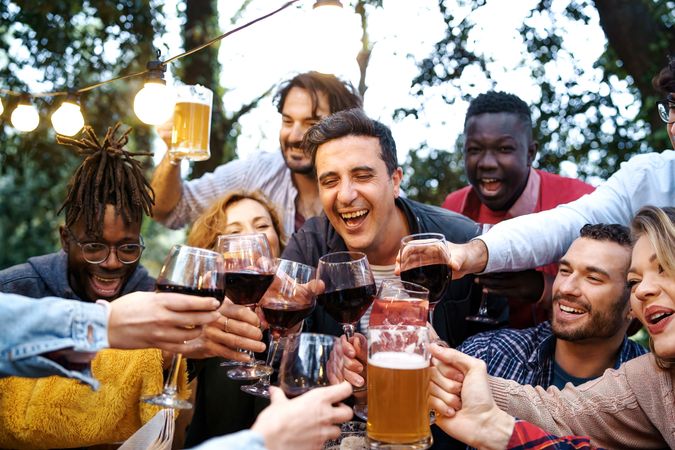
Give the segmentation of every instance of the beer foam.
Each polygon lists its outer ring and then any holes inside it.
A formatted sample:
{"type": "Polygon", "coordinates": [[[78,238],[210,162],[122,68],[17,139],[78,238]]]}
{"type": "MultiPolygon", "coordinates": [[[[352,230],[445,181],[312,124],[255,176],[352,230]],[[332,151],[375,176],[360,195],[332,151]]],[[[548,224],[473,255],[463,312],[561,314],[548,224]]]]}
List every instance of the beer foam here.
{"type": "Polygon", "coordinates": [[[382,368],[407,370],[420,369],[429,367],[429,361],[422,355],[414,353],[394,352],[379,352],[368,358],[368,364],[382,368]]]}

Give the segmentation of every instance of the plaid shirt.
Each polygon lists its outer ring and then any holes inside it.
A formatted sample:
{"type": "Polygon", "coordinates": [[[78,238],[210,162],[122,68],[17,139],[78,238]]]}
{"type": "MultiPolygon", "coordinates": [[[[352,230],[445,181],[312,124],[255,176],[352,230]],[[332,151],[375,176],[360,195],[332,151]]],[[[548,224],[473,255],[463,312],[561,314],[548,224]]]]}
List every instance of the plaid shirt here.
{"type": "Polygon", "coordinates": [[[585,436],[572,436],[558,437],[548,434],[540,428],[528,422],[517,420],[511,437],[507,446],[507,450],[542,450],[546,449],[569,450],[600,450],[600,448],[590,445],[590,438],[585,436]]]}
{"type": "MultiPolygon", "coordinates": [[[[555,337],[552,333],[549,322],[545,322],[535,327],[524,329],[502,329],[478,334],[467,339],[457,348],[464,353],[483,360],[487,365],[487,370],[490,375],[516,381],[521,384],[526,384],[548,388],[553,382],[553,360],[555,348],[555,337]]],[[[624,362],[646,353],[646,349],[634,341],[625,338],[620,348],[619,355],[614,368],[618,368],[624,362]]]]}

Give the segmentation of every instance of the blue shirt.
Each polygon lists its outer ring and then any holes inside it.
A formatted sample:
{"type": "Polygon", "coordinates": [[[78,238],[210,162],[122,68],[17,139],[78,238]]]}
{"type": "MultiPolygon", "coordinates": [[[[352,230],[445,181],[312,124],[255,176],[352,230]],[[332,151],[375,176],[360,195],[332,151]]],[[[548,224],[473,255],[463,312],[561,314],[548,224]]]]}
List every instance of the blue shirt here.
{"type": "MultiPolygon", "coordinates": [[[[467,339],[458,349],[464,353],[482,360],[486,362],[488,373],[493,376],[513,380],[521,384],[527,384],[546,388],[553,384],[554,374],[553,365],[556,339],[552,332],[550,322],[545,322],[537,326],[526,329],[501,329],[478,334],[467,339]]],[[[614,369],[619,367],[623,363],[638,356],[645,354],[647,350],[639,344],[624,337],[614,369]]]]}
{"type": "Polygon", "coordinates": [[[96,388],[97,382],[92,378],[90,370],[71,370],[43,355],[47,353],[65,349],[71,349],[77,352],[92,353],[108,347],[107,332],[107,312],[105,307],[99,304],[55,298],[31,299],[18,295],[0,293],[0,376],[40,377],[58,375],[78,379],[96,388]]]}

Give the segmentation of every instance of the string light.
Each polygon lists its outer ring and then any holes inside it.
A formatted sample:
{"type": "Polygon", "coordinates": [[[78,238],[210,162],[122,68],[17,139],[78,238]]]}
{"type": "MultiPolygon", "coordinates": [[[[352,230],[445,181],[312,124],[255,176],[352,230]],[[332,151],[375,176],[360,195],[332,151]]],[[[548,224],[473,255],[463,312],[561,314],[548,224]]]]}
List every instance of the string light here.
{"type": "Polygon", "coordinates": [[[23,94],[21,97],[17,106],[12,113],[11,118],[11,122],[14,127],[20,131],[25,132],[33,131],[39,125],[39,115],[35,106],[31,102],[29,94],[23,94]]]}
{"type": "Polygon", "coordinates": [[[66,98],[58,109],[51,115],[51,122],[54,128],[57,133],[66,136],[73,136],[79,132],[84,126],[84,119],[80,107],[78,96],[77,94],[71,93],[66,98]]]}
{"type": "Polygon", "coordinates": [[[147,65],[148,72],[146,76],[144,87],[137,93],[134,99],[134,111],[139,119],[147,124],[159,125],[165,122],[173,115],[175,102],[175,98],[171,89],[167,87],[164,78],[164,73],[167,67],[159,61],[150,61],[147,65]]]}
{"type": "MultiPolygon", "coordinates": [[[[148,124],[160,124],[166,121],[173,113],[174,98],[162,77],[168,63],[201,50],[219,41],[232,34],[280,12],[300,0],[289,0],[280,7],[273,11],[222,34],[202,45],[172,57],[163,62],[159,61],[153,61],[149,63],[145,71],[138,72],[120,76],[72,91],[60,91],[26,94],[10,90],[0,89],[0,93],[22,97],[11,116],[11,124],[20,131],[33,131],[39,123],[39,115],[36,108],[32,104],[29,98],[66,96],[72,93],[79,94],[92,90],[106,84],[116,81],[146,75],[145,86],[137,94],[134,100],[134,110],[139,119],[148,124]],[[155,73],[160,70],[160,77],[155,73]]],[[[69,136],[76,134],[85,124],[77,101],[69,101],[67,97],[56,112],[52,113],[52,123],[57,133],[69,136]],[[71,131],[78,125],[77,131],[71,131]],[[81,120],[83,124],[78,126],[81,120]]],[[[315,3],[336,3],[341,5],[340,0],[319,0],[315,3]]],[[[0,116],[4,110],[3,104],[0,99],[0,116]]]]}

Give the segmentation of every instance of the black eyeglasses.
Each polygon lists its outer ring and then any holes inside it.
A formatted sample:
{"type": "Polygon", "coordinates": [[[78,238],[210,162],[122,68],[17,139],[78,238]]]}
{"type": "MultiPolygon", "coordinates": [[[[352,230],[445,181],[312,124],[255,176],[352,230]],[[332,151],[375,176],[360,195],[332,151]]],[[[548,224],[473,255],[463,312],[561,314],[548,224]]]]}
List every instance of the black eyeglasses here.
{"type": "Polygon", "coordinates": [[[115,249],[117,258],[122,264],[133,264],[139,260],[145,247],[143,239],[139,234],[140,243],[131,243],[114,246],[110,246],[106,244],[97,242],[87,243],[81,243],[75,236],[71,230],[67,228],[68,234],[81,249],[84,259],[91,264],[100,264],[107,260],[110,254],[111,249],[115,249]]]}
{"type": "Polygon", "coordinates": [[[675,123],[675,100],[670,95],[666,100],[662,100],[657,102],[657,107],[659,116],[663,122],[667,124],[671,124],[675,123]]]}

